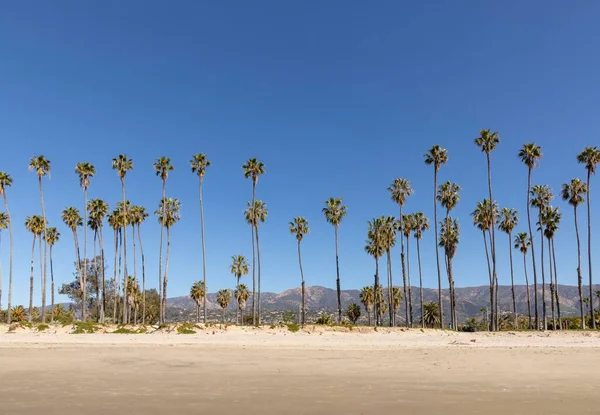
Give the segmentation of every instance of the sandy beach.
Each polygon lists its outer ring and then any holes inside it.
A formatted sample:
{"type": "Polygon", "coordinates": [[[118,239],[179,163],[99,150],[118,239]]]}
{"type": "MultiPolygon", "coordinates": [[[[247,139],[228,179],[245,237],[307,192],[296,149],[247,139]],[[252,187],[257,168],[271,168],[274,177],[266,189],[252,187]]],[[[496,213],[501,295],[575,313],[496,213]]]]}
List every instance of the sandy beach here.
{"type": "Polygon", "coordinates": [[[600,406],[600,333],[456,333],[431,330],[352,329],[310,327],[293,334],[285,328],[268,328],[210,327],[185,335],[162,331],[132,335],[98,333],[81,335],[69,334],[70,328],[54,327],[42,333],[24,329],[9,333],[0,325],[0,400],[3,414],[138,414],[188,414],[207,413],[230,414],[372,414],[546,414],[597,413],[600,406]]]}

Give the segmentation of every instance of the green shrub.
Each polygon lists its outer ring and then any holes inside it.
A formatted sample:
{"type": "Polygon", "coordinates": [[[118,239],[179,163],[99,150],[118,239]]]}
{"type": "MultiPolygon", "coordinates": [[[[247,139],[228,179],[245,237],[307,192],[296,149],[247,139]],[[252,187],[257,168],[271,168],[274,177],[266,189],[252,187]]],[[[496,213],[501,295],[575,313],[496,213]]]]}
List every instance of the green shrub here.
{"type": "Polygon", "coordinates": [[[177,333],[180,334],[194,334],[197,332],[194,330],[195,326],[193,323],[188,323],[186,322],[177,327],[177,333]]]}
{"type": "Polygon", "coordinates": [[[333,323],[333,321],[330,315],[325,313],[322,313],[320,317],[317,319],[316,324],[321,325],[332,325],[333,323]]]}
{"type": "Polygon", "coordinates": [[[288,324],[287,325],[288,331],[293,332],[293,333],[298,332],[300,328],[298,324],[294,323],[290,323],[288,324]]]}
{"type": "Polygon", "coordinates": [[[95,324],[95,323],[87,321],[88,322],[75,322],[73,325],[73,330],[71,334],[89,334],[94,333],[99,330],[100,330],[100,326],[95,324]]]}
{"type": "Polygon", "coordinates": [[[285,323],[291,323],[295,321],[296,319],[296,315],[294,312],[290,311],[284,311],[282,315],[282,322],[285,323]]]}
{"type": "Polygon", "coordinates": [[[41,332],[48,329],[50,327],[46,324],[41,324],[37,326],[37,331],[40,332],[41,332]]]}

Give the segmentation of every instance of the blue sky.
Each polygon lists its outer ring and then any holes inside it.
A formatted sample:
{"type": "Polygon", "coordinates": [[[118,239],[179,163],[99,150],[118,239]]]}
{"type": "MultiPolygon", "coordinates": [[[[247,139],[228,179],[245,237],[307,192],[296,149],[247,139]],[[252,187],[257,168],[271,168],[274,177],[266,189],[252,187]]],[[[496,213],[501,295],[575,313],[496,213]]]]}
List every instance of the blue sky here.
{"type": "MultiPolygon", "coordinates": [[[[22,226],[26,216],[41,213],[36,176],[27,170],[29,158],[40,153],[52,160],[52,176],[44,182],[47,217],[63,234],[54,252],[57,284],[72,279],[73,239],[59,219],[65,206],[83,207],[83,196],[73,169],[78,161],[90,161],[98,168],[88,193],[114,204],[120,197],[120,182],[110,167],[112,158],[122,152],[134,159],[135,170],[127,176],[128,198],[154,211],[162,190],[151,166],[156,157],[168,155],[176,167],[167,184],[168,195],[182,200],[182,220],[173,229],[169,293],[184,296],[201,273],[197,179],[190,171],[188,161],[193,153],[206,152],[213,164],[205,179],[207,264],[210,291],[233,286],[234,280],[227,270],[231,254],[251,255],[250,229],[243,220],[244,203],[251,198],[251,183],[243,177],[241,166],[251,156],[265,161],[267,173],[258,182],[258,197],[267,203],[270,217],[261,228],[264,290],[281,290],[299,285],[295,240],[288,233],[288,222],[295,216],[306,216],[312,229],[302,245],[307,284],[335,287],[334,231],[321,214],[322,203],[330,196],[343,197],[349,211],[340,229],[342,288],[358,288],[371,283],[375,262],[363,251],[368,219],[398,213],[385,188],[397,177],[409,177],[416,191],[405,211],[423,211],[432,218],[432,168],[423,164],[423,153],[435,143],[449,149],[449,163],[440,170],[440,181],[453,180],[463,187],[462,198],[455,212],[461,223],[461,241],[455,261],[456,286],[484,285],[488,282],[480,232],[473,228],[469,214],[477,201],[487,196],[485,158],[472,142],[482,127],[499,131],[502,142],[492,156],[494,195],[502,206],[515,207],[525,219],[526,169],[515,156],[522,142],[536,141],[545,154],[532,182],[550,185],[558,195],[560,185],[574,177],[585,177],[574,157],[585,146],[598,144],[600,4],[593,2],[528,1],[497,4],[475,1],[452,2],[348,1],[307,2],[95,1],[33,1],[5,3],[0,19],[0,135],[4,144],[0,156],[0,169],[12,174],[15,182],[8,195],[15,225],[14,304],[27,302],[31,237],[22,226]]],[[[556,242],[560,282],[575,285],[575,245],[572,212],[561,200],[554,202],[567,210],[556,242]]],[[[156,286],[159,227],[154,217],[143,228],[148,286],[156,286]]],[[[436,286],[433,232],[427,233],[422,244],[425,286],[436,286]]],[[[509,284],[507,236],[497,233],[500,284],[509,284]]],[[[2,256],[5,294],[8,275],[8,235],[3,234],[2,256]]],[[[395,281],[401,282],[398,249],[394,253],[395,281]]],[[[517,255],[516,282],[523,282],[521,263],[517,255]]]]}

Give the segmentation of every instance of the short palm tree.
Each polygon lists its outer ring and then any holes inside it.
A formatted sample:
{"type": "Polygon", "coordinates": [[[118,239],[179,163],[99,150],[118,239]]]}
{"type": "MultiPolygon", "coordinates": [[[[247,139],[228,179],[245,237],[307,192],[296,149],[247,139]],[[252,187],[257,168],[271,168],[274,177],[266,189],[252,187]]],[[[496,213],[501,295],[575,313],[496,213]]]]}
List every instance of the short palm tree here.
{"type": "Polygon", "coordinates": [[[580,313],[582,324],[582,329],[585,329],[585,319],[583,303],[583,282],[581,270],[581,248],[577,215],[577,207],[584,202],[584,195],[587,194],[587,184],[576,177],[569,182],[562,185],[562,198],[569,203],[573,207],[576,238],[577,244],[577,268],[578,286],[580,313]]]}
{"type": "Polygon", "coordinates": [[[420,304],[421,318],[421,322],[422,328],[425,328],[424,310],[423,297],[423,290],[422,269],[421,262],[420,245],[420,241],[422,238],[424,232],[429,229],[429,223],[428,219],[423,212],[418,212],[414,214],[414,236],[416,240],[419,271],[420,304]]]}
{"type": "MultiPolygon", "coordinates": [[[[8,295],[7,310],[11,310],[12,296],[13,265],[13,237],[11,216],[7,201],[7,188],[12,186],[13,180],[7,172],[0,171],[0,195],[2,195],[8,222],[9,236],[9,251],[10,249],[9,258],[9,282],[8,295]]],[[[11,313],[7,311],[7,323],[11,324],[11,313]]]]}
{"type": "Polygon", "coordinates": [[[195,302],[196,306],[196,323],[199,323],[200,317],[200,308],[206,293],[205,287],[203,281],[197,281],[193,283],[190,289],[190,295],[191,299],[195,302]]]}
{"type": "MultiPolygon", "coordinates": [[[[3,212],[0,212],[0,258],[1,256],[1,239],[2,231],[8,228],[9,224],[9,218],[7,214],[3,212]]],[[[1,305],[2,297],[2,286],[3,288],[2,279],[2,273],[1,260],[0,263],[0,310],[2,310],[2,303],[1,305]]]]}
{"type": "Polygon", "coordinates": [[[241,277],[249,273],[249,267],[248,263],[246,259],[243,255],[233,255],[232,258],[232,263],[230,266],[230,271],[236,278],[236,286],[239,286],[241,277]]]}
{"type": "Polygon", "coordinates": [[[509,254],[511,277],[511,290],[513,306],[514,325],[515,329],[518,329],[518,317],[516,309],[516,300],[514,284],[514,273],[511,243],[512,245],[512,232],[517,225],[519,220],[518,213],[515,209],[509,208],[504,208],[499,212],[498,219],[498,228],[507,234],[509,246],[509,254]]]}
{"type": "Polygon", "coordinates": [[[246,285],[244,284],[239,284],[234,292],[234,296],[236,300],[238,305],[238,309],[241,315],[241,323],[243,326],[243,319],[245,307],[250,294],[246,285]]]}
{"type": "Polygon", "coordinates": [[[253,204],[248,203],[248,207],[245,213],[246,221],[253,226],[256,239],[257,269],[257,297],[255,302],[253,296],[253,304],[256,305],[257,316],[253,316],[253,323],[261,323],[261,264],[260,249],[258,228],[260,223],[264,223],[268,214],[267,204],[260,200],[255,200],[253,204]]]}
{"type": "Polygon", "coordinates": [[[355,303],[351,303],[353,304],[349,304],[346,313],[347,316],[352,323],[352,324],[356,324],[361,315],[361,309],[359,305],[355,303]]]}
{"type": "Polygon", "coordinates": [[[393,312],[395,315],[398,309],[399,309],[400,303],[402,299],[402,293],[399,287],[392,287],[391,302],[393,310],[393,312]]]}
{"type": "MultiPolygon", "coordinates": [[[[204,233],[204,215],[203,192],[203,181],[207,168],[210,167],[211,163],[207,158],[206,154],[202,153],[194,154],[190,161],[192,173],[196,173],[199,179],[199,197],[200,205],[201,227],[201,239],[203,263],[203,279],[204,287],[207,287],[206,278],[206,255],[204,233]]],[[[203,320],[206,325],[207,319],[207,313],[206,294],[203,299],[203,320]]]]}
{"type": "Polygon", "coordinates": [[[100,254],[101,262],[100,273],[101,301],[99,301],[99,306],[100,310],[99,317],[100,322],[104,323],[106,304],[106,297],[105,293],[106,289],[105,278],[105,269],[103,235],[103,225],[104,219],[108,213],[109,207],[105,201],[101,199],[91,199],[87,205],[87,210],[91,221],[95,230],[94,241],[97,236],[100,247],[100,254]]]}
{"type": "MultiPolygon", "coordinates": [[[[264,163],[255,158],[251,158],[246,161],[242,167],[244,170],[244,175],[245,179],[252,178],[252,200],[250,206],[254,206],[256,199],[256,189],[259,178],[260,175],[265,174],[265,167],[264,163]]],[[[256,245],[257,243],[255,234],[256,230],[254,224],[250,222],[252,233],[252,250],[253,254],[252,261],[252,302],[253,324],[256,324],[257,305],[255,300],[256,298],[256,245]]],[[[257,307],[261,307],[259,303],[257,307]]]]}
{"type": "MultiPolygon", "coordinates": [[[[121,154],[117,157],[112,159],[112,169],[116,171],[121,182],[122,197],[121,201],[123,205],[123,209],[119,212],[122,216],[122,223],[126,223],[128,215],[127,209],[125,180],[127,172],[133,170],[133,161],[124,154],[121,154]]],[[[123,226],[125,230],[122,234],[123,236],[123,241],[124,275],[128,277],[127,266],[127,236],[126,227],[124,224],[123,226]]],[[[128,320],[127,316],[128,310],[127,301],[127,297],[124,293],[123,321],[124,323],[128,320]]],[[[124,292],[125,294],[127,291],[127,278],[124,278],[124,292]]]]}
{"type": "Polygon", "coordinates": [[[22,305],[18,305],[12,308],[11,308],[9,313],[11,316],[11,320],[17,322],[22,322],[26,320],[27,318],[26,316],[24,307],[22,305]]]}
{"type": "MultiPolygon", "coordinates": [[[[542,211],[548,206],[553,197],[553,195],[550,189],[547,185],[534,185],[531,191],[531,206],[538,208],[538,221],[541,240],[540,239],[541,246],[540,250],[541,252],[541,265],[542,287],[542,310],[543,330],[547,328],[546,298],[545,291],[545,279],[544,256],[544,228],[542,220],[542,211]]],[[[537,288],[536,291],[536,296],[537,294],[537,288]]]]}
{"type": "Polygon", "coordinates": [[[453,268],[452,266],[454,257],[456,252],[459,240],[459,227],[458,220],[447,216],[441,224],[440,240],[439,244],[444,250],[448,261],[447,265],[448,267],[447,271],[449,283],[451,319],[453,329],[457,331],[457,317],[456,308],[455,285],[453,275],[453,268]]]}
{"type": "Polygon", "coordinates": [[[531,241],[528,232],[520,232],[515,236],[514,243],[514,248],[519,250],[523,255],[523,263],[526,286],[527,305],[528,311],[529,329],[533,328],[531,308],[530,299],[530,295],[528,278],[527,267],[527,263],[526,259],[528,250],[531,245],[531,241]]]}
{"type": "MultiPolygon", "coordinates": [[[[28,231],[32,233],[33,238],[31,259],[30,286],[30,293],[28,317],[28,321],[32,323],[33,313],[33,304],[34,282],[34,256],[36,239],[40,239],[40,262],[42,263],[43,260],[41,246],[41,239],[45,229],[45,222],[42,216],[35,215],[26,218],[25,226],[28,231]]],[[[43,264],[40,265],[40,273],[43,273],[43,264]]]]}
{"type": "MultiPolygon", "coordinates": [[[[29,169],[35,171],[38,178],[40,193],[40,197],[43,222],[47,223],[46,219],[43,193],[42,178],[50,174],[51,168],[51,161],[47,159],[42,155],[35,156],[30,160],[29,169]]],[[[42,262],[43,264],[41,272],[42,274],[42,310],[41,315],[42,323],[45,323],[46,303],[46,280],[47,246],[45,239],[40,236],[40,243],[42,238],[44,241],[44,253],[42,262]]],[[[45,226],[42,229],[42,235],[45,230],[45,226]]]]}
{"type": "MultiPolygon", "coordinates": [[[[88,162],[81,162],[76,164],[75,172],[79,177],[80,185],[83,191],[84,201],[84,223],[88,224],[88,212],[87,191],[89,187],[91,178],[94,177],[96,171],[94,165],[88,162]]],[[[84,226],[84,233],[83,256],[84,261],[83,272],[83,285],[82,287],[83,297],[86,298],[87,279],[87,226],[84,226]]],[[[85,306],[84,304],[83,317],[85,321],[85,306]]]]}
{"type": "MultiPolygon", "coordinates": [[[[83,286],[83,281],[82,277],[83,273],[81,264],[79,244],[78,236],[77,232],[77,228],[83,225],[83,221],[81,216],[78,210],[74,207],[69,207],[64,209],[61,215],[61,217],[66,226],[72,231],[73,235],[74,242],[76,254],[75,258],[77,271],[78,276],[80,285],[83,286]]],[[[82,320],[83,318],[83,309],[82,311],[82,320]]]]}
{"type": "Polygon", "coordinates": [[[364,306],[367,314],[368,324],[370,327],[371,323],[371,315],[373,311],[374,301],[375,299],[373,286],[366,286],[361,289],[360,294],[360,301],[364,306]]]}
{"type": "Polygon", "coordinates": [[[159,224],[166,229],[167,237],[167,246],[166,250],[164,275],[162,279],[163,284],[161,306],[162,310],[163,322],[166,318],[167,284],[168,286],[168,269],[170,252],[171,236],[171,227],[180,220],[180,202],[176,199],[168,198],[162,200],[158,208],[155,212],[159,219],[159,224]]]}
{"type": "Polygon", "coordinates": [[[141,234],[141,225],[145,220],[148,216],[145,207],[137,205],[133,205],[130,209],[130,215],[132,226],[137,227],[137,237],[140,245],[140,249],[142,265],[142,287],[141,291],[142,313],[142,324],[145,324],[146,320],[146,303],[145,272],[145,258],[142,239],[141,234]]]}
{"type": "MultiPolygon", "coordinates": [[[[596,147],[586,147],[582,152],[578,154],[577,159],[579,163],[584,164],[587,172],[587,214],[588,236],[588,260],[589,282],[590,298],[593,298],[592,256],[591,251],[591,211],[590,192],[591,194],[590,183],[591,175],[596,173],[597,165],[600,164],[600,150],[596,147]]],[[[594,309],[593,305],[590,309],[590,313],[592,329],[596,329],[596,320],[594,314],[594,309]]]]}
{"type": "Polygon", "coordinates": [[[534,143],[527,143],[523,145],[518,154],[519,159],[526,165],[528,169],[527,192],[527,214],[529,237],[531,244],[531,248],[534,283],[534,310],[536,328],[539,329],[539,313],[537,289],[537,272],[535,254],[534,236],[532,228],[530,208],[531,202],[531,181],[532,171],[542,157],[542,152],[540,147],[534,143]]]}
{"type": "Polygon", "coordinates": [[[424,322],[425,326],[429,328],[433,328],[440,325],[441,323],[439,309],[439,305],[434,302],[428,302],[424,304],[424,322]]]}
{"type": "Polygon", "coordinates": [[[371,221],[368,222],[368,227],[367,238],[365,247],[365,251],[375,259],[375,274],[374,278],[375,306],[376,326],[380,325],[381,318],[382,314],[381,309],[382,309],[383,295],[378,296],[379,291],[383,292],[379,282],[379,259],[385,251],[382,242],[382,232],[386,217],[382,217],[380,218],[375,218],[371,221]]]}
{"type": "Polygon", "coordinates": [[[434,145],[424,156],[426,165],[434,165],[434,171],[433,195],[434,207],[434,221],[435,243],[436,260],[438,283],[438,297],[439,319],[440,328],[444,326],[442,292],[441,277],[438,248],[438,232],[437,209],[436,195],[437,189],[437,175],[441,166],[448,162],[448,157],[447,150],[442,148],[438,145],[434,145]]]}
{"type": "Polygon", "coordinates": [[[49,247],[50,277],[51,275],[51,323],[54,319],[55,297],[54,275],[53,273],[53,246],[58,242],[60,237],[60,233],[55,227],[51,227],[46,229],[45,234],[46,241],[49,247]]]}
{"type": "Polygon", "coordinates": [[[222,320],[224,324],[225,322],[225,311],[229,305],[232,298],[232,294],[230,290],[226,289],[222,289],[220,290],[219,290],[216,296],[216,300],[219,305],[222,309],[222,320]]]}
{"type": "Polygon", "coordinates": [[[293,221],[289,223],[289,230],[292,235],[294,235],[297,241],[297,247],[299,264],[301,276],[301,305],[302,309],[301,316],[301,324],[305,324],[306,307],[305,298],[305,283],[303,269],[302,265],[301,248],[301,242],[306,234],[308,234],[310,229],[309,230],[308,221],[303,217],[295,217],[293,221]]]}
{"type": "Polygon", "coordinates": [[[341,295],[340,270],[339,265],[338,234],[339,226],[343,219],[346,215],[347,209],[343,202],[342,198],[330,198],[325,202],[325,206],[322,211],[328,223],[334,226],[335,234],[336,271],[337,278],[336,279],[337,298],[338,308],[338,323],[341,323],[342,314],[341,295]]]}

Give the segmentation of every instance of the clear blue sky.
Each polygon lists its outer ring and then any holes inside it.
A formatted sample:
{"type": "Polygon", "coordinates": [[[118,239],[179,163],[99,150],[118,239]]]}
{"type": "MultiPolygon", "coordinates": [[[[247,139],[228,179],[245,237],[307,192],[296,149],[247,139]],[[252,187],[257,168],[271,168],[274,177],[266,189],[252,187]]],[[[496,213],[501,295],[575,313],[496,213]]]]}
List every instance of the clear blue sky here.
{"type": "MultiPolygon", "coordinates": [[[[385,190],[395,177],[408,177],[417,191],[405,208],[432,216],[432,168],[423,164],[423,153],[435,143],[449,149],[449,163],[440,171],[440,181],[451,179],[463,187],[462,198],[454,214],[461,220],[461,241],[455,262],[457,286],[487,284],[481,234],[473,228],[469,214],[477,201],[487,196],[485,158],[472,142],[482,127],[499,131],[502,142],[493,156],[493,184],[499,205],[517,208],[525,219],[526,169],[515,156],[523,142],[534,141],[543,146],[544,158],[534,174],[534,183],[549,184],[558,195],[560,184],[585,173],[574,157],[586,145],[598,145],[600,4],[592,1],[463,2],[339,1],[316,2],[246,1],[127,1],[37,1],[4,3],[0,17],[0,135],[2,142],[0,169],[11,173],[15,182],[8,195],[15,223],[15,303],[27,303],[31,239],[23,224],[26,216],[41,213],[36,176],[27,170],[29,158],[40,153],[52,160],[52,176],[44,182],[48,219],[63,232],[55,251],[56,283],[72,280],[73,239],[60,220],[60,211],[69,204],[82,208],[83,196],[73,169],[77,161],[90,161],[98,168],[88,193],[114,204],[120,197],[120,182],[110,167],[112,158],[122,152],[134,159],[135,169],[127,177],[129,199],[154,211],[161,194],[160,182],[151,168],[155,157],[169,156],[176,167],[167,184],[167,195],[181,199],[183,220],[173,228],[170,296],[187,294],[190,284],[201,275],[197,178],[190,172],[188,160],[196,152],[206,152],[213,164],[206,176],[205,189],[209,291],[234,285],[227,268],[232,254],[251,255],[250,229],[243,219],[244,203],[251,198],[251,183],[243,177],[241,166],[251,156],[265,161],[267,173],[258,183],[258,197],[268,203],[269,218],[261,228],[264,290],[283,290],[300,284],[295,241],[288,233],[288,222],[295,216],[306,216],[312,229],[302,245],[307,284],[335,287],[334,233],[321,214],[322,203],[330,196],[343,197],[349,212],[339,231],[342,288],[358,288],[371,283],[375,262],[363,251],[368,219],[398,212],[385,190]]],[[[560,200],[554,202],[567,210],[556,242],[561,283],[576,284],[572,211],[560,200]]],[[[156,286],[159,227],[154,217],[143,228],[149,286],[156,286]]],[[[422,245],[426,286],[436,287],[433,233],[427,233],[422,245]]],[[[509,284],[506,235],[497,234],[500,284],[509,284]]],[[[4,233],[2,252],[5,294],[8,275],[8,235],[4,233]]],[[[399,250],[394,251],[395,282],[400,282],[399,250]]],[[[523,282],[521,257],[517,256],[516,281],[523,282]]],[[[36,303],[40,287],[36,279],[36,303]]]]}

